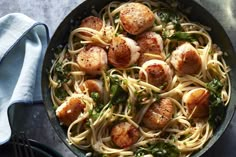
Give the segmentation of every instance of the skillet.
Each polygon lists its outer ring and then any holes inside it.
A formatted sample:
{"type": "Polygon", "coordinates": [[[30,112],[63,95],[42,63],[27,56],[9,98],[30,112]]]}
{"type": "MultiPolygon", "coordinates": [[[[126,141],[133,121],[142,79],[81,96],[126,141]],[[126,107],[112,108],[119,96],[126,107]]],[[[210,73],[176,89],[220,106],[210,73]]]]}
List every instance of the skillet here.
{"type": "MultiPolygon", "coordinates": [[[[80,156],[85,156],[84,152],[72,145],[69,145],[67,141],[66,129],[61,126],[56,116],[52,101],[51,102],[48,75],[49,75],[48,71],[52,65],[52,61],[54,58],[54,53],[56,48],[61,45],[62,46],[66,44],[70,33],[74,28],[80,24],[80,20],[92,14],[91,11],[93,7],[97,12],[101,9],[112,0],[105,0],[101,1],[93,0],[87,0],[78,6],[68,14],[58,27],[52,37],[49,43],[44,59],[42,71],[42,76],[41,80],[42,92],[43,99],[48,115],[50,121],[55,131],[64,143],[75,155],[80,156]]],[[[234,113],[235,107],[236,97],[233,95],[236,95],[236,84],[233,80],[236,76],[236,68],[234,62],[234,58],[236,58],[236,55],[230,40],[229,39],[223,28],[211,14],[196,2],[192,0],[178,0],[182,11],[184,7],[185,8],[191,8],[190,12],[183,13],[192,21],[200,23],[209,27],[213,29],[209,33],[213,39],[213,43],[216,43],[223,51],[228,53],[228,56],[224,57],[227,64],[231,68],[230,75],[232,88],[231,91],[231,99],[226,111],[226,116],[224,120],[220,126],[216,129],[213,136],[206,144],[201,150],[200,150],[191,156],[196,157],[201,156],[219,139],[226,129],[232,118],[234,113]]]]}

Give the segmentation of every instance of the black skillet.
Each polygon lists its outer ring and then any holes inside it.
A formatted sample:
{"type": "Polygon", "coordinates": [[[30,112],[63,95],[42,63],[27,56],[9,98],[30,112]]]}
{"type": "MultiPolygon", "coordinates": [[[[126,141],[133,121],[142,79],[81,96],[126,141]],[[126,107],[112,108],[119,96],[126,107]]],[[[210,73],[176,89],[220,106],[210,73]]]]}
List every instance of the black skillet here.
{"type": "MultiPolygon", "coordinates": [[[[112,0],[105,0],[101,1],[95,0],[87,0],[73,10],[72,10],[70,14],[66,16],[57,29],[51,39],[47,49],[46,54],[44,58],[42,74],[42,93],[44,102],[50,121],[56,132],[64,143],[70,148],[72,152],[78,156],[85,156],[83,151],[80,150],[73,145],[69,145],[67,141],[66,130],[62,128],[56,116],[53,108],[53,104],[51,100],[50,93],[48,76],[48,72],[52,64],[52,59],[54,59],[53,53],[55,48],[59,45],[64,45],[67,43],[69,34],[71,30],[80,24],[80,20],[92,14],[91,11],[93,7],[98,11],[112,0]]],[[[230,74],[232,86],[231,92],[232,96],[229,104],[227,108],[227,114],[223,122],[214,133],[214,135],[207,143],[204,147],[193,155],[193,157],[198,157],[204,154],[220,137],[224,132],[229,123],[233,116],[235,108],[236,96],[236,85],[233,80],[236,76],[236,69],[234,59],[236,56],[231,43],[223,28],[216,20],[213,16],[197,3],[191,0],[178,0],[181,5],[181,11],[184,8],[191,8],[191,13],[185,13],[191,21],[196,21],[213,29],[210,32],[213,42],[219,45],[223,51],[228,52],[228,56],[224,58],[231,69],[230,74]]]]}

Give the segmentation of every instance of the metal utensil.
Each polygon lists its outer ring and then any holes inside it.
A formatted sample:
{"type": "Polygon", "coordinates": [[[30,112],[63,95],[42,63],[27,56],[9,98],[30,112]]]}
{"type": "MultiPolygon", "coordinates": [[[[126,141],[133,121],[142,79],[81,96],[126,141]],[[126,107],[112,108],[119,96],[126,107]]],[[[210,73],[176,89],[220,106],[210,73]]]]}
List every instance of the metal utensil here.
{"type": "Polygon", "coordinates": [[[29,141],[24,132],[19,132],[21,133],[15,132],[14,132],[11,139],[13,144],[14,152],[14,156],[17,157],[34,157],[34,153],[29,141]]]}

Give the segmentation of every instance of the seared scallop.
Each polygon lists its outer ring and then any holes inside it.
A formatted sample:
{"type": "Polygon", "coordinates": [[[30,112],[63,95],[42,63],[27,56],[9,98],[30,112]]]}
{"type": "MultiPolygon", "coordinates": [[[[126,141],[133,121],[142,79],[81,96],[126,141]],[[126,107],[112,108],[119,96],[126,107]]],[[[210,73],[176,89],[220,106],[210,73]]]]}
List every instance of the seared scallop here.
{"type": "Polygon", "coordinates": [[[161,99],[159,103],[157,102],[153,103],[148,109],[145,114],[143,118],[143,123],[147,128],[155,130],[157,129],[161,129],[165,127],[166,125],[171,119],[174,113],[174,107],[170,99],[166,98],[165,99],[161,99]]]}
{"type": "Polygon", "coordinates": [[[163,50],[163,42],[162,37],[158,34],[154,32],[146,32],[144,33],[139,36],[138,35],[137,42],[141,49],[140,52],[142,53],[146,53],[161,54],[161,53],[163,50]]]}
{"type": "Polygon", "coordinates": [[[196,118],[200,118],[207,117],[209,113],[209,98],[210,94],[208,90],[204,88],[196,88],[198,89],[194,89],[184,94],[183,98],[182,99],[183,103],[187,106],[187,110],[189,115],[193,115],[190,117],[196,118]]]}
{"type": "Polygon", "coordinates": [[[70,99],[66,101],[61,105],[57,108],[56,113],[56,114],[59,119],[59,120],[63,125],[68,126],[74,121],[77,119],[80,114],[84,109],[85,108],[85,104],[83,102],[80,98],[72,97],[70,99]]]}
{"type": "Polygon", "coordinates": [[[118,124],[114,125],[111,131],[111,138],[114,144],[119,147],[122,148],[130,147],[131,146],[137,142],[140,136],[139,130],[134,126],[128,122],[121,122],[118,124]]]}
{"type": "Polygon", "coordinates": [[[139,76],[140,79],[144,81],[146,81],[147,78],[148,84],[149,83],[164,90],[165,89],[167,88],[170,83],[172,79],[172,71],[167,63],[161,60],[158,60],[154,59],[152,60],[146,61],[142,66],[142,67],[145,71],[147,75],[147,77],[146,79],[146,77],[143,71],[140,71],[139,76]]]}
{"type": "MultiPolygon", "coordinates": [[[[103,25],[103,21],[99,18],[94,16],[90,16],[88,17],[87,17],[81,21],[80,27],[86,27],[99,31],[101,30],[103,25]]],[[[83,35],[88,36],[90,37],[91,35],[87,33],[80,33],[83,35]]]]}
{"type": "Polygon", "coordinates": [[[88,74],[93,75],[101,74],[102,70],[106,69],[107,65],[107,55],[106,51],[102,48],[97,46],[92,46],[90,47],[85,48],[78,54],[77,59],[77,61],[80,68],[80,69],[88,74]]]}
{"type": "Polygon", "coordinates": [[[170,61],[173,66],[174,67],[176,71],[178,71],[180,75],[188,74],[190,75],[199,73],[201,69],[202,63],[201,59],[197,51],[191,44],[186,42],[180,46],[174,51],[172,52],[171,59],[170,61]]]}
{"type": "Polygon", "coordinates": [[[124,30],[131,34],[136,35],[141,33],[149,28],[153,25],[154,21],[154,15],[152,11],[146,6],[142,4],[138,3],[130,3],[124,7],[120,12],[120,20],[124,30]]]}
{"type": "Polygon", "coordinates": [[[80,87],[81,90],[83,91],[88,90],[88,93],[91,95],[92,92],[95,92],[100,94],[100,97],[103,93],[103,85],[101,80],[89,79],[91,80],[86,80],[80,87]]]}
{"type": "Polygon", "coordinates": [[[114,67],[119,68],[124,68],[128,67],[133,64],[136,63],[140,55],[139,51],[140,49],[140,48],[135,41],[129,38],[121,36],[120,36],[113,38],[112,43],[109,49],[108,56],[109,63],[113,65],[114,67]]]}
{"type": "Polygon", "coordinates": [[[136,40],[138,44],[139,45],[141,50],[140,51],[141,54],[138,61],[138,65],[140,66],[145,62],[152,59],[158,59],[162,60],[164,57],[162,53],[163,49],[163,42],[162,37],[158,34],[154,32],[146,32],[138,36],[137,40],[136,40]]]}

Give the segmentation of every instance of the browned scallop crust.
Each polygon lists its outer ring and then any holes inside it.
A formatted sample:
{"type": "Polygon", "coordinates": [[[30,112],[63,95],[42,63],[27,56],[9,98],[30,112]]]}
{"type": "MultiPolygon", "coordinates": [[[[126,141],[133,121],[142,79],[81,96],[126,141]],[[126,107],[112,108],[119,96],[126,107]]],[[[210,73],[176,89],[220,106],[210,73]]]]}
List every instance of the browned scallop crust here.
{"type": "Polygon", "coordinates": [[[142,34],[137,37],[137,42],[141,49],[140,52],[143,53],[147,53],[160,54],[162,50],[161,49],[161,45],[159,45],[164,43],[159,43],[158,39],[155,37],[154,36],[155,32],[147,32],[142,34]]]}
{"type": "Polygon", "coordinates": [[[172,53],[171,59],[171,63],[179,74],[183,75],[185,74],[194,75],[192,74],[197,74],[199,73],[201,69],[202,63],[200,56],[198,54],[196,49],[189,43],[185,43],[180,46],[174,51],[172,53]]]}
{"type": "Polygon", "coordinates": [[[64,124],[62,125],[68,126],[74,121],[76,120],[81,112],[85,108],[85,104],[78,98],[71,98],[64,108],[59,112],[57,112],[57,117],[60,119],[58,120],[64,124]]]}
{"type": "MultiPolygon", "coordinates": [[[[148,76],[148,83],[149,83],[157,87],[163,86],[164,89],[168,84],[169,80],[167,74],[163,68],[163,66],[159,64],[156,64],[148,66],[145,70],[147,72],[148,76]]],[[[140,73],[140,78],[141,80],[145,80],[145,76],[144,73],[140,73]]]]}
{"type": "Polygon", "coordinates": [[[83,84],[85,85],[81,85],[80,88],[83,92],[85,90],[84,86],[88,89],[88,93],[91,94],[92,92],[96,92],[100,94],[101,94],[101,90],[97,82],[95,81],[97,80],[86,80],[83,84]]]}
{"type": "Polygon", "coordinates": [[[174,107],[171,101],[172,100],[165,98],[167,99],[162,99],[159,103],[155,102],[155,103],[151,105],[145,114],[143,118],[143,122],[146,127],[150,129],[160,129],[164,128],[169,121],[169,119],[170,121],[174,112],[174,107]]]}
{"type": "MultiPolygon", "coordinates": [[[[99,18],[94,16],[89,16],[82,20],[80,27],[87,27],[95,30],[100,31],[103,25],[103,21],[99,18]]],[[[87,33],[80,33],[83,35],[90,37],[91,35],[87,33]]]]}
{"type": "Polygon", "coordinates": [[[208,116],[209,112],[209,98],[210,94],[208,90],[202,88],[198,88],[200,89],[195,90],[189,94],[189,98],[184,102],[187,107],[188,113],[190,116],[192,113],[192,117],[195,118],[203,118],[208,116]],[[195,107],[195,111],[194,109],[195,107]]]}
{"type": "Polygon", "coordinates": [[[78,54],[77,59],[77,63],[78,63],[81,70],[86,72],[87,74],[94,75],[101,74],[101,71],[106,68],[107,60],[107,54],[103,48],[96,46],[90,46],[92,47],[85,48],[78,54]]]}
{"type": "Polygon", "coordinates": [[[154,21],[154,15],[152,11],[146,6],[142,4],[138,3],[129,3],[128,5],[123,8],[120,12],[120,20],[123,27],[128,33],[135,35],[141,33],[152,26],[154,21]]]}
{"type": "Polygon", "coordinates": [[[130,146],[137,142],[139,138],[140,134],[138,129],[136,128],[131,124],[127,122],[121,122],[113,127],[111,131],[111,138],[114,144],[119,147],[121,148],[125,148],[130,146]]]}
{"type": "Polygon", "coordinates": [[[108,55],[108,59],[109,63],[116,67],[117,68],[123,68],[128,67],[131,59],[131,51],[127,44],[126,45],[126,41],[120,37],[115,37],[114,39],[113,37],[112,43],[109,49],[108,55]]]}
{"type": "Polygon", "coordinates": [[[197,55],[195,51],[191,50],[186,53],[181,55],[182,61],[183,62],[179,62],[178,67],[178,68],[182,75],[183,74],[195,74],[199,73],[199,72],[201,69],[201,60],[199,56],[197,55]]]}

